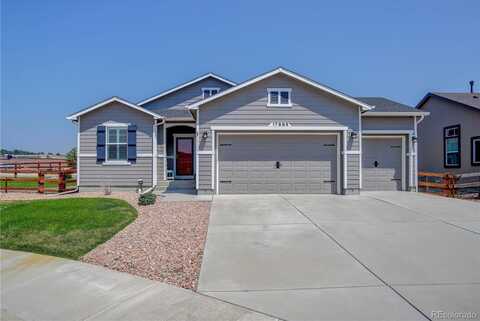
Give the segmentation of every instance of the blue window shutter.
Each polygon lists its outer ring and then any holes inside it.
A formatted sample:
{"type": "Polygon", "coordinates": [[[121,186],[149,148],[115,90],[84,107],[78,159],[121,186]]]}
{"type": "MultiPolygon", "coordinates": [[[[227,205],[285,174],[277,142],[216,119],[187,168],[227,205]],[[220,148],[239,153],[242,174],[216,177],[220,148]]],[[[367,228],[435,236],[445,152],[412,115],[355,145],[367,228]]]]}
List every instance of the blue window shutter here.
{"type": "Polygon", "coordinates": [[[97,126],[97,144],[96,149],[97,163],[101,163],[105,161],[105,151],[106,137],[105,126],[97,126]]]}
{"type": "Polygon", "coordinates": [[[135,125],[129,125],[128,128],[128,144],[127,157],[129,162],[136,162],[137,155],[136,148],[136,144],[137,138],[136,140],[137,126],[135,125]]]}

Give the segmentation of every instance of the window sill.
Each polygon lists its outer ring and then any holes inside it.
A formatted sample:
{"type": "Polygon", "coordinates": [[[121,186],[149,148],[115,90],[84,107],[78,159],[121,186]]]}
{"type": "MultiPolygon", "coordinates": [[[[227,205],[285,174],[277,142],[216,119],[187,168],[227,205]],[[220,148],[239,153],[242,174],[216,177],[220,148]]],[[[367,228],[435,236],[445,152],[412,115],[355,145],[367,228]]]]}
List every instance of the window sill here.
{"type": "Polygon", "coordinates": [[[131,162],[125,161],[105,161],[107,162],[103,162],[102,165],[109,166],[120,166],[131,165],[131,162]]]}
{"type": "Polygon", "coordinates": [[[457,165],[459,164],[455,165],[450,165],[444,164],[444,168],[461,168],[461,165],[457,165]]]}

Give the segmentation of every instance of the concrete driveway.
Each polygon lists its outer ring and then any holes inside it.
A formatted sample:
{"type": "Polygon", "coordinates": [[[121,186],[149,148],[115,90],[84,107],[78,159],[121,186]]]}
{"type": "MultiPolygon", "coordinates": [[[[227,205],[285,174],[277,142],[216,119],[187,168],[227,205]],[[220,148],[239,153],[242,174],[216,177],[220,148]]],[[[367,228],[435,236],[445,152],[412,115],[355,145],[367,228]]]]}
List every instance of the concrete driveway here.
{"type": "Polygon", "coordinates": [[[206,246],[199,283],[199,291],[226,301],[241,305],[287,320],[415,320],[456,319],[480,320],[480,203],[405,192],[371,192],[356,196],[319,195],[220,196],[214,197],[206,246]]]}

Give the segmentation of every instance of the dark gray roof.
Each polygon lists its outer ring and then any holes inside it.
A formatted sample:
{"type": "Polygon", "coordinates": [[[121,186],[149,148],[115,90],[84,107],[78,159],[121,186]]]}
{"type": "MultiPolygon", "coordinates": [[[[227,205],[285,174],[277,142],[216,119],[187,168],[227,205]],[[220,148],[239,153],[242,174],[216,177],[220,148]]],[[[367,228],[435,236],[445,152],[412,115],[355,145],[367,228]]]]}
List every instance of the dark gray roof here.
{"type": "Polygon", "coordinates": [[[188,109],[183,106],[179,107],[176,107],[164,109],[152,109],[153,112],[158,113],[158,114],[167,118],[187,118],[193,120],[194,120],[193,116],[192,115],[188,109]]]}
{"type": "Polygon", "coordinates": [[[389,99],[382,97],[354,97],[357,99],[375,107],[371,112],[414,112],[416,111],[413,107],[393,101],[389,99]]]}
{"type": "Polygon", "coordinates": [[[433,92],[427,94],[421,101],[417,106],[417,108],[421,108],[421,107],[432,95],[462,104],[471,107],[475,108],[480,110],[480,93],[476,92],[472,93],[449,93],[437,92],[433,92]]]}

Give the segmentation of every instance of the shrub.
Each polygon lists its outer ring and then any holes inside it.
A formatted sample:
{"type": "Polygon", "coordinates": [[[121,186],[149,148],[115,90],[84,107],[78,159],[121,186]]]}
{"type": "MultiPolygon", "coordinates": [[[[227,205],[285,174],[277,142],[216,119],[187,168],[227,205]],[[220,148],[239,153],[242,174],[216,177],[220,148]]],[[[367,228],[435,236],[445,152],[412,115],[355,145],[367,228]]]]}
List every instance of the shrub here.
{"type": "Polygon", "coordinates": [[[151,205],[155,203],[156,199],[156,195],[150,192],[151,193],[141,194],[138,201],[139,206],[140,205],[144,205],[143,206],[147,205],[151,205]]]}

